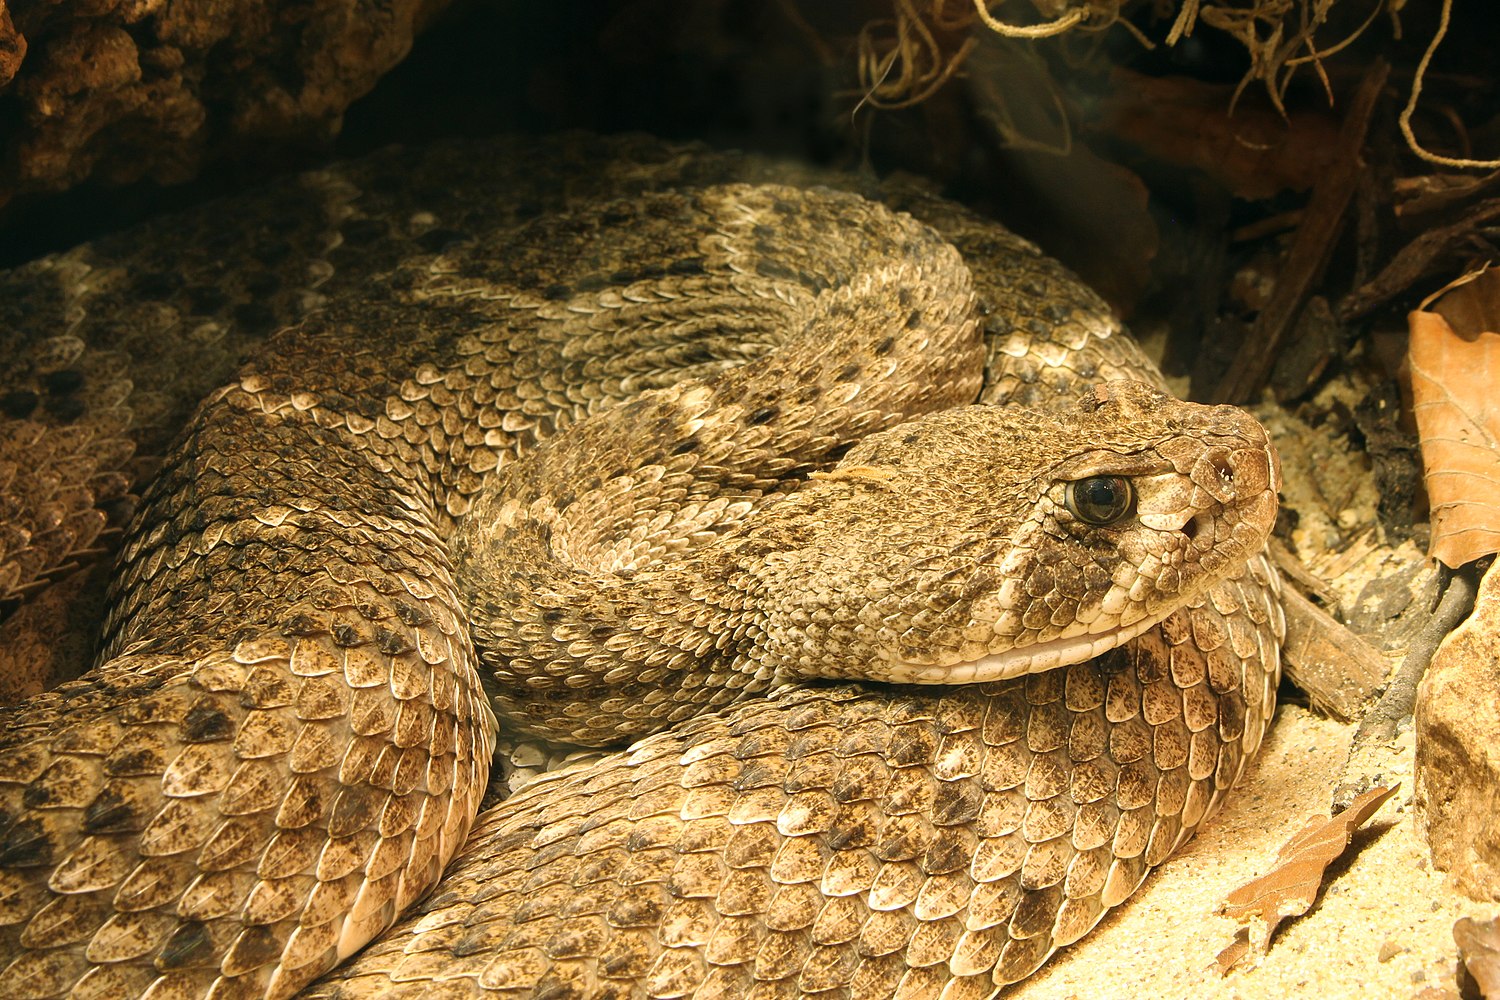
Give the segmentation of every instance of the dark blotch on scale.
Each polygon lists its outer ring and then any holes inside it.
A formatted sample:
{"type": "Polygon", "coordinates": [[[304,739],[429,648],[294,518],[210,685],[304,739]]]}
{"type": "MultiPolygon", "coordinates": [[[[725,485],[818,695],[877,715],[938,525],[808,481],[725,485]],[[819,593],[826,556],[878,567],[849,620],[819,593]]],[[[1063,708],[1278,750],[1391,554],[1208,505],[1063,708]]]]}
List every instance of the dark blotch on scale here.
{"type": "Polygon", "coordinates": [[[26,390],[19,390],[6,393],[0,396],[0,414],[12,419],[24,419],[34,412],[40,401],[40,397],[34,392],[26,390]]]}

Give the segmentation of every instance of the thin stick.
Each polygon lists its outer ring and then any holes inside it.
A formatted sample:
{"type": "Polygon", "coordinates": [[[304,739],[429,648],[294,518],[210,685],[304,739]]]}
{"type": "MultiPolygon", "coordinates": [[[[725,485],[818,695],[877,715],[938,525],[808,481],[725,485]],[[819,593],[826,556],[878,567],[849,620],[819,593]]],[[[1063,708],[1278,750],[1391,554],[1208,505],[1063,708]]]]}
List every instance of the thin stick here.
{"type": "Polygon", "coordinates": [[[1361,155],[1370,118],[1389,71],[1388,63],[1378,59],[1367,71],[1352,99],[1340,133],[1338,153],[1329,169],[1316,185],[1270,299],[1257,317],[1246,340],[1242,343],[1230,368],[1214,394],[1213,402],[1239,403],[1251,400],[1268,378],[1280,350],[1332,253],[1361,169],[1361,155]]]}
{"type": "Polygon", "coordinates": [[[1387,746],[1395,739],[1400,722],[1413,715],[1418,685],[1442,640],[1469,615],[1475,604],[1480,574],[1475,564],[1469,564],[1454,572],[1432,617],[1413,641],[1401,665],[1393,676],[1384,694],[1362,720],[1353,737],[1343,775],[1334,792],[1334,809],[1341,808],[1364,790],[1376,776],[1369,773],[1366,761],[1370,754],[1387,746]]]}

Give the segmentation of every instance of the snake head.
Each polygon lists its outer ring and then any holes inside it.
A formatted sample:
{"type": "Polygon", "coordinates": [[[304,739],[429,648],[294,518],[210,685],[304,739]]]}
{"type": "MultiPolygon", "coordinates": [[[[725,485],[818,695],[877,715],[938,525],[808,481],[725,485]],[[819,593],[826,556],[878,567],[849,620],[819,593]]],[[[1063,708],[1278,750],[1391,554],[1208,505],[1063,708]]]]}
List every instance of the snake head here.
{"type": "Polygon", "coordinates": [[[846,505],[854,512],[837,549],[798,552],[801,569],[816,578],[838,573],[866,595],[863,607],[843,609],[860,624],[841,633],[868,640],[867,649],[816,660],[820,620],[838,616],[826,609],[800,609],[802,645],[787,673],[870,678],[898,683],[947,684],[992,681],[1086,661],[1139,635],[1244,566],[1264,545],[1276,517],[1279,465],[1265,430],[1242,409],[1184,403],[1141,383],[1117,381],[1093,387],[1072,411],[1033,413],[978,406],[928,416],[866,440],[818,487],[846,492],[807,500],[826,511],[846,505]]]}

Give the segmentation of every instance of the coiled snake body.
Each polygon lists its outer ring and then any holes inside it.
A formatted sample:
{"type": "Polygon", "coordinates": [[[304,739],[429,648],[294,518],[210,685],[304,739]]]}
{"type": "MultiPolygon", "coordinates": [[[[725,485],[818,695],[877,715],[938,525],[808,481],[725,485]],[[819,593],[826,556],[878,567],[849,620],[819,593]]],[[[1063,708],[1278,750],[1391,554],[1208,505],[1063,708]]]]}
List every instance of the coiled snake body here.
{"type": "Polygon", "coordinates": [[[784,186],[796,173],[745,158],[635,140],[565,139],[526,148],[499,142],[390,153],[279,185],[228,215],[212,208],[6,274],[0,347],[20,362],[0,394],[11,473],[0,579],[18,593],[77,558],[123,492],[132,449],[154,454],[183,420],[184,401],[208,393],[152,477],[120,553],[97,670],[8,712],[0,741],[0,995],[282,997],[309,986],[311,996],[988,996],[1087,931],[1211,813],[1258,746],[1273,704],[1281,629],[1274,574],[1260,551],[1275,513],[1276,466],[1262,430],[1238,410],[1184,405],[1134,381],[1155,377],[1089,292],[1019,239],[915,189],[882,193],[914,219],[848,193],[784,186]],[[537,779],[475,821],[495,739],[493,705],[503,730],[583,746],[638,744],[537,779]]]}

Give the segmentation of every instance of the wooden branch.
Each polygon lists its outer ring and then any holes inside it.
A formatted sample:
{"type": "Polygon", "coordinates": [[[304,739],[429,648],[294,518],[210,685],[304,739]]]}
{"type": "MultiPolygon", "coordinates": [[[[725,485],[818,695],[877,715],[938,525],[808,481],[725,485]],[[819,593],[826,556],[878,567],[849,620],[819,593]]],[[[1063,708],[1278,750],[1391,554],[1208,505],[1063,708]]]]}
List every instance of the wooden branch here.
{"type": "Polygon", "coordinates": [[[1308,297],[1322,275],[1338,239],[1363,165],[1362,152],[1371,116],[1388,76],[1389,66],[1384,60],[1376,60],[1364,75],[1350,105],[1339,134],[1339,150],[1326,174],[1315,185],[1303,219],[1269,301],[1259,314],[1226,375],[1211,400],[1220,403],[1243,403],[1251,400],[1267,380],[1271,370],[1308,297]]]}
{"type": "Polygon", "coordinates": [[[1385,764],[1401,723],[1413,715],[1418,684],[1442,641],[1474,609],[1481,574],[1478,563],[1469,563],[1455,571],[1435,610],[1422,631],[1411,644],[1405,658],[1382,697],[1363,718],[1352,739],[1343,773],[1334,790],[1333,801],[1335,809],[1341,808],[1373,784],[1382,780],[1385,764]]]}
{"type": "Polygon", "coordinates": [[[1378,650],[1313,604],[1293,587],[1287,586],[1282,593],[1288,632],[1283,654],[1283,667],[1289,680],[1307,694],[1312,708],[1344,722],[1350,722],[1360,717],[1366,705],[1386,683],[1392,665],[1378,650]]]}

